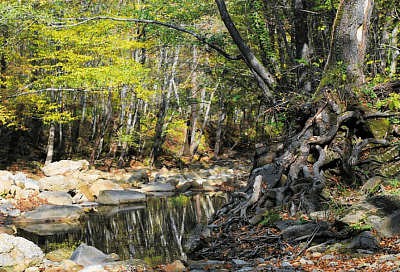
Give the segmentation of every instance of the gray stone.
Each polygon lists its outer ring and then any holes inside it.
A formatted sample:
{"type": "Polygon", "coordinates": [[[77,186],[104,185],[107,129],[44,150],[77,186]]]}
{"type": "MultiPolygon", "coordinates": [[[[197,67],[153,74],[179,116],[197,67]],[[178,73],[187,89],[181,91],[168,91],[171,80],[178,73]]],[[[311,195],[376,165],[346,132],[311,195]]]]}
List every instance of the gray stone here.
{"type": "MultiPolygon", "coordinates": [[[[128,259],[130,260],[101,263],[102,267],[108,269],[104,271],[108,271],[111,272],[130,271],[153,271],[152,267],[143,260],[137,259],[128,259]]],[[[169,270],[172,271],[177,271],[175,270],[169,270]]]]}
{"type": "Polygon", "coordinates": [[[88,161],[84,160],[77,161],[67,160],[60,160],[62,161],[52,163],[42,168],[43,173],[48,177],[52,176],[61,175],[67,173],[72,173],[78,171],[87,170],[89,165],[88,161]]]}
{"type": "Polygon", "coordinates": [[[145,184],[149,183],[149,178],[146,170],[142,168],[143,169],[139,169],[133,170],[131,177],[127,180],[127,183],[132,184],[132,185],[137,187],[138,186],[141,184],[145,184]]]}
{"type": "Polygon", "coordinates": [[[76,189],[78,187],[79,183],[77,179],[70,177],[65,177],[61,175],[57,175],[57,176],[46,177],[39,180],[39,186],[41,191],[47,190],[52,191],[59,191],[68,192],[68,191],[76,189]]]}
{"type": "Polygon", "coordinates": [[[185,192],[191,188],[193,183],[193,181],[189,180],[185,180],[181,182],[179,182],[179,183],[176,187],[176,191],[179,192],[185,192]]]}
{"type": "Polygon", "coordinates": [[[318,226],[319,224],[320,229],[318,230],[322,231],[327,230],[331,227],[330,226],[329,222],[325,221],[321,221],[316,224],[317,223],[308,223],[301,225],[294,225],[287,228],[283,231],[282,236],[283,240],[288,240],[293,239],[304,236],[311,235],[318,226]]]}
{"type": "Polygon", "coordinates": [[[35,210],[23,213],[20,217],[15,219],[15,223],[21,223],[26,222],[36,223],[59,222],[66,222],[77,221],[85,213],[80,207],[69,205],[53,206],[55,205],[42,205],[35,209],[35,210]]]}
{"type": "Polygon", "coordinates": [[[25,226],[19,226],[19,227],[27,232],[34,233],[41,236],[58,235],[69,233],[75,233],[81,230],[80,226],[80,222],[76,221],[77,222],[56,223],[53,223],[50,219],[48,223],[40,224],[28,224],[25,226]]]}
{"type": "Polygon", "coordinates": [[[248,265],[250,264],[246,261],[239,259],[233,259],[232,261],[237,265],[248,265]]]}
{"type": "Polygon", "coordinates": [[[146,195],[142,193],[134,191],[124,190],[102,190],[104,191],[100,191],[97,201],[101,204],[110,205],[115,205],[133,203],[141,203],[146,201],[146,195]]]}
{"type": "Polygon", "coordinates": [[[166,181],[166,182],[171,184],[173,186],[177,186],[179,183],[180,182],[184,180],[183,176],[179,175],[175,175],[173,176],[169,176],[167,180],[166,181]]]}
{"type": "Polygon", "coordinates": [[[366,182],[358,192],[360,194],[371,194],[377,192],[380,187],[380,185],[382,181],[382,177],[376,176],[374,177],[373,177],[366,182]]]}
{"type": "Polygon", "coordinates": [[[87,244],[82,243],[78,248],[76,248],[72,255],[70,259],[80,265],[86,266],[97,265],[103,263],[109,262],[113,262],[113,259],[99,250],[94,247],[86,245],[87,244]]]}
{"type": "Polygon", "coordinates": [[[65,192],[53,191],[45,191],[43,192],[42,192],[36,197],[41,198],[46,200],[50,203],[48,204],[59,205],[71,205],[72,203],[72,196],[65,192]]]}
{"type": "Polygon", "coordinates": [[[377,250],[379,247],[379,242],[375,236],[370,232],[369,231],[365,231],[355,238],[352,241],[348,248],[355,249],[356,249],[377,250]]]}
{"type": "Polygon", "coordinates": [[[13,176],[13,174],[7,171],[0,171],[0,194],[8,194],[12,185],[14,185],[13,176]]]}
{"type": "Polygon", "coordinates": [[[188,171],[184,172],[184,177],[187,179],[202,179],[202,177],[200,175],[193,171],[188,171]]]}
{"type": "Polygon", "coordinates": [[[98,196],[99,196],[99,193],[104,190],[122,190],[124,189],[120,186],[109,180],[105,180],[101,179],[102,180],[98,180],[95,182],[90,186],[89,190],[93,195],[98,196]]]}
{"type": "Polygon", "coordinates": [[[282,170],[280,167],[276,167],[272,164],[268,164],[256,169],[252,172],[251,176],[255,178],[256,176],[261,175],[263,176],[263,180],[269,185],[268,188],[273,188],[277,185],[281,178],[282,174],[282,170]]]}
{"type": "Polygon", "coordinates": [[[13,271],[22,271],[26,268],[36,263],[43,259],[45,255],[39,247],[33,243],[21,237],[16,237],[4,233],[0,235],[0,267],[5,268],[9,267],[13,271]]]}
{"type": "Polygon", "coordinates": [[[175,187],[168,183],[164,184],[165,183],[155,182],[151,182],[153,183],[144,184],[140,186],[143,191],[151,192],[155,191],[157,192],[174,191],[175,189],[175,187]]]}

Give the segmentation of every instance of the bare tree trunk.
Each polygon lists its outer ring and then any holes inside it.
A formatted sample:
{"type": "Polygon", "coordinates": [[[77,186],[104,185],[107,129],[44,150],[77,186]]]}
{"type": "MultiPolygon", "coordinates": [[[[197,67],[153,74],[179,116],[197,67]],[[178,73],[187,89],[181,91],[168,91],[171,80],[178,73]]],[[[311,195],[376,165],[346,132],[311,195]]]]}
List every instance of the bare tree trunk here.
{"type": "Polygon", "coordinates": [[[199,106],[197,101],[199,89],[198,86],[198,73],[196,69],[198,65],[198,57],[197,46],[193,46],[192,63],[193,68],[192,79],[191,107],[190,132],[189,150],[191,156],[194,156],[194,148],[196,141],[197,124],[199,112],[199,106]]]}
{"type": "MultiPolygon", "coordinates": [[[[177,65],[179,59],[180,47],[178,46],[175,51],[171,70],[171,74],[167,73],[167,58],[164,51],[161,57],[162,61],[165,62],[165,69],[162,70],[163,75],[159,75],[164,77],[164,82],[161,87],[163,95],[162,96],[161,106],[158,113],[158,117],[156,131],[154,139],[153,147],[150,156],[151,164],[157,164],[159,157],[161,153],[162,146],[165,139],[165,135],[164,135],[167,125],[165,121],[166,116],[170,107],[170,100],[173,89],[173,79],[175,76],[177,65]],[[168,86],[167,90],[164,89],[168,86]]],[[[161,49],[165,51],[165,48],[161,49]]]]}
{"type": "Polygon", "coordinates": [[[214,153],[214,157],[217,157],[219,154],[221,146],[222,136],[222,130],[223,124],[225,120],[227,113],[227,103],[224,97],[223,98],[221,94],[220,97],[220,111],[218,111],[218,125],[215,140],[214,153]]]}
{"type": "Polygon", "coordinates": [[[107,100],[107,102],[105,102],[105,98],[103,96],[103,111],[102,118],[100,126],[100,131],[95,140],[95,141],[91,155],[89,161],[92,165],[93,164],[95,160],[99,158],[101,154],[104,142],[104,137],[107,131],[112,129],[112,118],[113,114],[112,109],[112,92],[111,88],[109,88],[107,100]]]}
{"type": "MultiPolygon", "coordinates": [[[[193,149],[193,153],[191,156],[190,160],[192,161],[196,153],[198,148],[206,125],[208,121],[209,114],[211,105],[215,90],[211,93],[210,99],[208,103],[202,126],[194,146],[193,149]]],[[[215,89],[217,89],[219,85],[218,83],[215,89]]]]}
{"type": "MultiPolygon", "coordinates": [[[[52,162],[54,150],[55,134],[55,130],[54,121],[51,121],[49,131],[49,135],[47,147],[47,153],[45,162],[45,166],[49,165],[52,162]]],[[[54,91],[51,91],[51,102],[54,103],[55,99],[54,95],[54,91]]]]}
{"type": "Polygon", "coordinates": [[[54,148],[55,132],[54,122],[52,121],[50,125],[48,142],[47,147],[47,153],[45,163],[44,165],[46,166],[50,164],[52,161],[54,148]]]}
{"type": "Polygon", "coordinates": [[[224,0],[215,0],[219,10],[222,19],[234,42],[242,54],[248,67],[249,67],[253,74],[257,82],[259,87],[268,100],[273,104],[275,104],[275,98],[271,92],[276,88],[277,83],[273,75],[269,72],[266,69],[259,61],[255,56],[245,41],[240,34],[232,20],[227,10],[226,5],[224,0]]]}
{"type": "Polygon", "coordinates": [[[390,75],[390,76],[394,77],[396,75],[397,69],[398,57],[400,54],[400,50],[398,47],[398,38],[400,27],[400,26],[398,23],[395,28],[393,30],[391,34],[390,44],[392,56],[391,56],[390,75]]]}

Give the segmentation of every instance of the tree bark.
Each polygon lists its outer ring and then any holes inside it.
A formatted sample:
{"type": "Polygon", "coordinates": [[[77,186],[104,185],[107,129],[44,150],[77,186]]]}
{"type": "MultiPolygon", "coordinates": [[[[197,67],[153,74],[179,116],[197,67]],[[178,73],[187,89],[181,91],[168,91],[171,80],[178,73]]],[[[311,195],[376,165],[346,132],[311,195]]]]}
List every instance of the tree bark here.
{"type": "Polygon", "coordinates": [[[230,16],[227,10],[226,5],[224,0],[215,0],[221,17],[234,43],[235,43],[242,54],[247,65],[250,69],[254,76],[257,82],[259,87],[268,100],[273,104],[276,104],[275,99],[271,91],[274,91],[277,85],[276,79],[274,77],[260,62],[253,53],[252,51],[240,34],[230,16]]]}

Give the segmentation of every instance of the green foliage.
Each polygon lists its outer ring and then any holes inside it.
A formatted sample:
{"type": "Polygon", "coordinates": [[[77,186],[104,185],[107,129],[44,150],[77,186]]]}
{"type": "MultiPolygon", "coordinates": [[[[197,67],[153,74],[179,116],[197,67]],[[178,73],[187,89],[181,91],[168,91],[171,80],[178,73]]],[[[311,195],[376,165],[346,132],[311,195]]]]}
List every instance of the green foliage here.
{"type": "Polygon", "coordinates": [[[388,98],[380,100],[376,103],[376,107],[379,109],[382,107],[386,107],[390,110],[396,110],[400,108],[400,95],[396,93],[390,93],[388,98]]]}
{"type": "Polygon", "coordinates": [[[272,211],[267,211],[264,216],[264,218],[260,223],[260,225],[265,225],[269,226],[273,223],[277,221],[280,221],[281,219],[279,215],[279,212],[275,210],[270,210],[272,211]]]}

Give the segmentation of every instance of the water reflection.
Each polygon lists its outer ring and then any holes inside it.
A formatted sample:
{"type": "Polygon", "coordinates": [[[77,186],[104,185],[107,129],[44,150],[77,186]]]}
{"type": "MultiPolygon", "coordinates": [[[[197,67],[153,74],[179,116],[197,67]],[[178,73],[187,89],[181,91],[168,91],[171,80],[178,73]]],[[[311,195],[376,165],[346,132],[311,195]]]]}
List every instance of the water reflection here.
{"type": "Polygon", "coordinates": [[[56,244],[62,243],[66,246],[78,245],[82,242],[95,247],[107,254],[117,253],[122,260],[133,258],[143,259],[152,265],[167,263],[184,258],[183,247],[188,236],[198,223],[204,224],[214,211],[226,202],[227,195],[220,193],[216,194],[200,194],[193,196],[185,196],[181,195],[167,198],[148,198],[147,207],[141,206],[127,206],[123,207],[105,206],[99,207],[97,212],[92,212],[81,226],[67,233],[61,233],[45,236],[19,229],[17,235],[24,237],[36,243],[46,252],[53,250],[56,244]]]}

